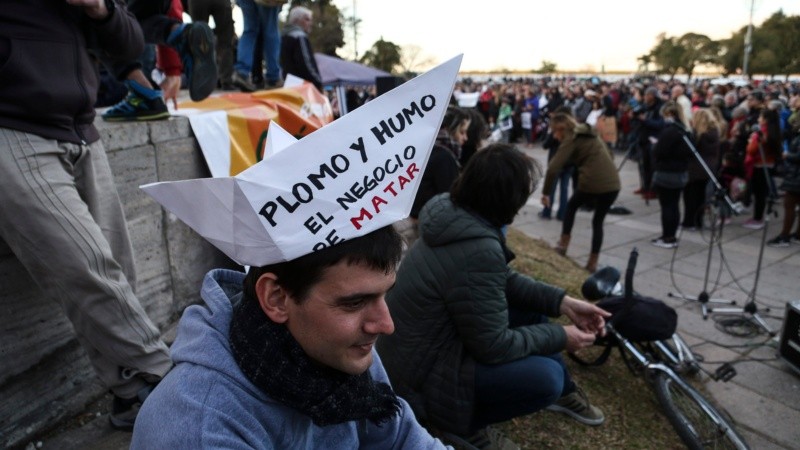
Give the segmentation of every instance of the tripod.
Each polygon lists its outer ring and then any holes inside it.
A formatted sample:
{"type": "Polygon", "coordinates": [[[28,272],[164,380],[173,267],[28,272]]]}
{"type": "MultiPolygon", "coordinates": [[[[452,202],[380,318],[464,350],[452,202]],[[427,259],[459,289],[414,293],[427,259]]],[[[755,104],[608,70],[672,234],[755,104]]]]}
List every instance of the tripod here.
{"type": "MultiPolygon", "coordinates": [[[[748,297],[749,297],[743,308],[721,308],[715,309],[711,312],[723,314],[745,314],[747,319],[758,327],[772,336],[777,335],[776,331],[772,330],[759,314],[756,299],[756,295],[767,237],[770,219],[773,214],[777,217],[777,213],[773,208],[777,198],[777,193],[772,179],[766,166],[761,166],[768,188],[768,192],[766,202],[766,209],[764,217],[764,225],[761,238],[759,253],[754,280],[753,288],[748,297]]],[[[765,161],[764,152],[763,148],[759,146],[762,161],[765,161]]],[[[765,311],[769,312],[769,308],[764,308],[765,311]]]]}
{"type": "Polygon", "coordinates": [[[714,187],[713,204],[717,210],[721,212],[719,223],[719,234],[716,233],[716,220],[711,220],[710,233],[702,292],[695,298],[680,294],[668,293],[669,297],[679,298],[690,301],[696,301],[700,304],[703,319],[707,320],[709,312],[718,310],[708,308],[707,304],[710,303],[734,305],[736,301],[716,298],[711,298],[707,290],[708,286],[714,244],[717,240],[721,243],[721,239],[724,229],[726,215],[723,206],[723,205],[736,214],[740,214],[740,209],[733,203],[727,194],[725,189],[718,181],[709,167],[692,142],[687,133],[682,136],[684,141],[708,176],[713,183],[714,187]]]}

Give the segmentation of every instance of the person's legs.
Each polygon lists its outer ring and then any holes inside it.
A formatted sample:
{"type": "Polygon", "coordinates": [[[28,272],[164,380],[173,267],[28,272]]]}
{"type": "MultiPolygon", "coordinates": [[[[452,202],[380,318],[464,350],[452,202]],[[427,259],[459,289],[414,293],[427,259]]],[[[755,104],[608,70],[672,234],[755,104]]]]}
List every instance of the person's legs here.
{"type": "Polygon", "coordinates": [[[702,222],[705,202],[706,186],[708,182],[705,180],[696,180],[688,183],[684,188],[683,192],[684,214],[682,225],[685,228],[694,228],[698,229],[702,228],[702,222]]]}
{"type": "Polygon", "coordinates": [[[26,133],[0,128],[0,235],[46,294],[61,303],[101,381],[119,397],[131,398],[150,382],[155,382],[171,368],[168,349],[136,297],[130,284],[135,282],[133,259],[124,216],[101,140],[85,146],[57,142],[26,133]]]}
{"type": "Polygon", "coordinates": [[[507,363],[494,365],[476,364],[475,373],[475,415],[473,424],[474,428],[480,428],[541,410],[557,401],[564,393],[565,380],[569,380],[569,376],[559,354],[548,356],[531,356],[507,363]]]}
{"type": "Polygon", "coordinates": [[[677,230],[680,220],[679,202],[682,189],[674,189],[664,188],[659,186],[657,190],[658,194],[658,198],[661,209],[662,237],[665,241],[675,241],[677,230]]]}
{"type": "Polygon", "coordinates": [[[222,86],[230,86],[233,70],[233,49],[234,27],[231,4],[230,0],[216,0],[209,3],[209,11],[214,20],[215,25],[214,32],[216,39],[216,44],[215,48],[218,72],[218,80],[222,86]]]}
{"type": "Polygon", "coordinates": [[[575,191],[568,201],[566,211],[562,225],[562,235],[570,235],[574,224],[576,214],[578,210],[588,199],[588,194],[579,191],[575,191]]]}
{"type": "Polygon", "coordinates": [[[259,38],[260,34],[260,19],[256,4],[254,0],[235,0],[241,10],[243,18],[243,30],[238,42],[236,60],[234,68],[236,72],[248,79],[252,68],[255,40],[259,38]]]}
{"type": "Polygon", "coordinates": [[[268,86],[274,86],[280,83],[281,77],[281,69],[279,61],[281,41],[279,29],[279,14],[282,7],[273,7],[259,6],[259,14],[261,19],[262,39],[264,59],[266,67],[266,76],[265,80],[268,86]]]}
{"type": "Polygon", "coordinates": [[[751,182],[751,185],[754,202],[753,203],[753,220],[762,222],[765,209],[766,209],[766,199],[768,192],[768,188],[767,179],[764,173],[764,169],[760,167],[756,167],[753,171],[751,182]]]}
{"type": "Polygon", "coordinates": [[[569,187],[574,167],[570,166],[563,169],[561,173],[559,174],[557,182],[558,182],[559,194],[558,211],[556,215],[557,220],[564,220],[567,208],[567,204],[569,196],[569,187]]]}
{"type": "Polygon", "coordinates": [[[602,245],[604,233],[603,228],[604,220],[608,212],[616,199],[618,195],[619,191],[610,192],[594,195],[595,203],[595,208],[592,220],[592,231],[591,253],[594,254],[599,254],[602,245]]]}

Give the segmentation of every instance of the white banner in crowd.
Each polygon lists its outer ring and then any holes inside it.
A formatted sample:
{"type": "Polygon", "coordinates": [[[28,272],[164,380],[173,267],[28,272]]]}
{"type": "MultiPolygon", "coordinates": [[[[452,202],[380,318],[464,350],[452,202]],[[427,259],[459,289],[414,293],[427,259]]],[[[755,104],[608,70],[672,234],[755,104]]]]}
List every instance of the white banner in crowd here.
{"type": "Polygon", "coordinates": [[[149,184],[140,188],[239,264],[259,266],[292,259],[371,232],[408,216],[436,136],[449,101],[462,59],[460,55],[411,80],[305,137],[282,148],[289,140],[278,132],[268,146],[269,156],[234,177],[200,179],[149,184]]]}

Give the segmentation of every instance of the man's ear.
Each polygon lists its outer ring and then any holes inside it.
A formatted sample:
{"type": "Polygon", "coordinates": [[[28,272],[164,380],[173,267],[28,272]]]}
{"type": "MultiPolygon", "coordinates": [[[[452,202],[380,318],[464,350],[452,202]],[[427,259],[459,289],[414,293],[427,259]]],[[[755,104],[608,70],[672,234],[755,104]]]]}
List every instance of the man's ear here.
{"type": "Polygon", "coordinates": [[[273,273],[263,273],[257,281],[255,288],[260,307],[271,320],[276,323],[285,323],[288,319],[288,313],[286,308],[287,302],[291,301],[285,290],[277,283],[277,276],[273,273]]]}

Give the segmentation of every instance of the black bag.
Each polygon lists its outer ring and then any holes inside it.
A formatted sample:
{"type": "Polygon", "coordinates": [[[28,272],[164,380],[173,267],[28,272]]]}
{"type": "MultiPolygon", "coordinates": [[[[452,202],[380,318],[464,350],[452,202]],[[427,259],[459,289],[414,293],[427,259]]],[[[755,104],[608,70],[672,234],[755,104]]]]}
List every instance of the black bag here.
{"type": "Polygon", "coordinates": [[[677,325],[677,315],[675,310],[660,300],[649,297],[634,295],[633,304],[627,312],[623,309],[626,300],[624,296],[613,297],[601,300],[596,305],[601,308],[612,313],[611,321],[615,329],[627,339],[635,342],[665,340],[670,338],[675,332],[677,325]]]}

